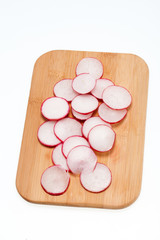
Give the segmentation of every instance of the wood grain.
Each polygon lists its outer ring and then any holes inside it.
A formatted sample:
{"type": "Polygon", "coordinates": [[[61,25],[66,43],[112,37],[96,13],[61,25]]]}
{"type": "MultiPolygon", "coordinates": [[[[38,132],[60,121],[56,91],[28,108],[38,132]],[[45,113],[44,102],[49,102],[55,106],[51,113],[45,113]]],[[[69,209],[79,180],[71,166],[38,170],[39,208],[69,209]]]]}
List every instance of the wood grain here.
{"type": "Polygon", "coordinates": [[[136,200],[140,192],[142,173],[144,144],[148,83],[148,79],[149,73],[148,68],[144,60],[137,56],[132,54],[127,54],[107,53],[91,52],[69,51],[58,50],[46,53],[39,58],[36,62],[34,68],[28,105],[23,136],[18,166],[16,182],[17,190],[23,198],[31,202],[38,203],[91,207],[112,208],[122,208],[128,206],[136,200]],[[44,192],[40,185],[40,178],[42,173],[48,166],[52,165],[51,156],[52,148],[48,148],[40,144],[37,139],[37,131],[39,126],[44,120],[40,112],[40,107],[43,100],[48,97],[53,95],[53,87],[55,83],[65,78],[74,78],[75,74],[75,68],[78,62],[85,57],[95,57],[103,63],[104,69],[103,77],[111,79],[116,84],[126,87],[132,93],[133,101],[126,117],[122,122],[112,125],[117,134],[114,148],[109,153],[97,153],[98,161],[106,164],[112,170],[112,185],[105,191],[98,194],[88,192],[82,188],[79,181],[79,177],[72,175],[70,185],[66,193],[60,196],[50,196],[44,192]]]}

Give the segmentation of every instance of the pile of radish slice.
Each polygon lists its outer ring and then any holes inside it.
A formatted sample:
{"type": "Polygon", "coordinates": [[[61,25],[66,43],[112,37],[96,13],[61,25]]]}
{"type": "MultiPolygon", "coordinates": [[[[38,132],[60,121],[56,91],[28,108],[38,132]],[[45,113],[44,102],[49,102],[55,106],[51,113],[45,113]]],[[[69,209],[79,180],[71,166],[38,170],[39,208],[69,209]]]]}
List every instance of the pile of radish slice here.
{"type": "Polygon", "coordinates": [[[44,171],[41,178],[41,184],[43,188],[48,194],[55,195],[63,194],[68,188],[70,181],[70,174],[80,174],[80,183],[86,190],[94,193],[98,193],[107,189],[111,183],[112,177],[110,169],[104,164],[97,162],[97,157],[95,151],[102,152],[106,152],[112,149],[114,145],[116,134],[112,128],[111,124],[121,121],[127,115],[127,109],[130,105],[132,100],[131,95],[128,90],[120,86],[116,86],[110,79],[102,78],[103,72],[103,66],[101,62],[95,58],[83,58],[78,64],[76,68],[76,77],[73,79],[64,79],[56,83],[54,87],[54,96],[46,99],[41,106],[41,113],[47,120],[38,128],[38,138],[41,144],[51,147],[55,147],[52,153],[52,158],[53,166],[51,166],[44,171]],[[98,116],[91,117],[97,108],[98,110],[98,116]],[[70,110],[70,104],[71,106],[72,118],[68,117],[70,110]],[[98,100],[100,100],[100,106],[98,100]]]}

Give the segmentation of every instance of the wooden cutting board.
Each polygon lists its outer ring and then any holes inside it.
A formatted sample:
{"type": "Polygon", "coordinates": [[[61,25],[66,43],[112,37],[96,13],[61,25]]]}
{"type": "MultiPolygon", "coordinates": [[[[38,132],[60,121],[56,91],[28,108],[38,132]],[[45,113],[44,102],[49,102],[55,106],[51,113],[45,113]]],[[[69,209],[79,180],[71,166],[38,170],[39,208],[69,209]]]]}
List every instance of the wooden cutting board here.
{"type": "Polygon", "coordinates": [[[68,51],[59,50],[46,53],[38,58],[35,64],[33,74],[29,99],[19,160],[16,183],[17,189],[20,195],[28,201],[36,203],[77,206],[111,208],[122,208],[128,206],[136,200],[140,192],[142,175],[143,158],[145,131],[145,126],[147,99],[148,83],[149,71],[147,66],[143,59],[133,54],[105,53],[96,52],[68,51]],[[112,125],[117,135],[115,145],[113,149],[106,153],[97,153],[98,161],[106,164],[112,170],[112,183],[107,190],[99,194],[91,193],[83,189],[79,181],[79,177],[72,175],[69,188],[66,193],[60,196],[51,196],[44,192],[40,184],[41,173],[48,167],[52,165],[51,156],[52,148],[48,148],[40,144],[37,139],[37,132],[39,125],[46,120],[41,116],[40,107],[44,99],[53,95],[53,87],[55,83],[65,78],[74,78],[76,65],[83,57],[94,57],[98,59],[103,63],[104,69],[103,77],[111,79],[114,83],[125,87],[131,92],[133,99],[132,105],[129,107],[127,116],[122,122],[112,125]]]}

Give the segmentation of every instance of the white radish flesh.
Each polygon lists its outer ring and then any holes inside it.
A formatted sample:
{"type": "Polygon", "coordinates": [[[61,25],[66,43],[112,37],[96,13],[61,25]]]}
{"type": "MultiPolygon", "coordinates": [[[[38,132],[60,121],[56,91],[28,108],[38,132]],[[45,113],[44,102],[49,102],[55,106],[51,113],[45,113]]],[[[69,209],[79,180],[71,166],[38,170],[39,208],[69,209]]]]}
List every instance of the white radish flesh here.
{"type": "Polygon", "coordinates": [[[78,136],[73,136],[68,138],[64,141],[62,149],[62,151],[65,157],[67,157],[70,151],[75,147],[80,145],[84,145],[89,147],[89,144],[85,138],[78,136]]]}
{"type": "Polygon", "coordinates": [[[49,121],[42,123],[38,130],[38,134],[37,135],[40,142],[42,144],[46,146],[53,147],[51,146],[55,146],[61,142],[55,135],[53,130],[56,123],[56,121],[49,121]]]}
{"type": "Polygon", "coordinates": [[[92,91],[96,84],[96,80],[92,75],[87,73],[84,73],[79,75],[73,79],[73,84],[72,86],[75,91],[80,94],[85,94],[90,92],[91,91],[92,91]]]}
{"type": "Polygon", "coordinates": [[[118,110],[113,109],[109,108],[106,104],[102,103],[99,107],[98,109],[98,113],[101,119],[109,123],[116,123],[122,120],[126,116],[127,112],[127,110],[126,109],[118,110]]]}
{"type": "Polygon", "coordinates": [[[93,75],[93,77],[95,77],[97,79],[101,77],[103,73],[103,66],[101,62],[95,58],[83,58],[78,64],[76,68],[76,74],[78,75],[84,73],[89,73],[93,75]]]}
{"type": "Polygon", "coordinates": [[[67,162],[68,166],[72,173],[76,174],[80,174],[83,171],[88,172],[93,171],[94,168],[97,162],[97,158],[95,154],[92,149],[86,146],[78,146],[74,148],[69,152],[67,159],[67,162]]]}
{"type": "Polygon", "coordinates": [[[69,105],[67,101],[65,99],[57,97],[51,97],[47,99],[42,103],[41,109],[42,115],[49,120],[56,120],[64,118],[69,112],[69,105]]]}
{"type": "Polygon", "coordinates": [[[81,114],[77,112],[72,109],[72,113],[74,117],[80,120],[85,120],[91,117],[93,113],[94,112],[92,112],[88,114],[81,114]]]}
{"type": "Polygon", "coordinates": [[[61,141],[65,141],[68,137],[75,135],[82,136],[82,127],[81,123],[76,120],[72,118],[66,118],[59,120],[55,125],[54,130],[55,134],[61,141]]]}
{"type": "Polygon", "coordinates": [[[98,125],[94,127],[90,130],[88,137],[88,140],[92,148],[97,151],[102,152],[108,151],[113,147],[115,140],[115,132],[109,127],[105,125],[98,125]]]}
{"type": "Polygon", "coordinates": [[[56,166],[52,166],[48,168],[43,172],[41,179],[41,185],[44,190],[48,193],[52,195],[60,195],[64,193],[67,189],[69,185],[70,179],[69,173],[65,171],[65,170],[60,167],[56,166]]]}
{"type": "Polygon", "coordinates": [[[131,93],[130,95],[129,91],[122,87],[118,86],[108,86],[103,92],[103,100],[105,104],[109,107],[113,109],[124,109],[128,107],[131,103],[132,98],[131,97],[131,93]]]}
{"type": "Polygon", "coordinates": [[[94,193],[98,193],[103,191],[107,189],[110,185],[112,180],[112,177],[110,169],[105,165],[100,163],[97,163],[95,169],[91,172],[90,173],[82,172],[80,176],[80,181],[82,186],[87,190],[94,193]]]}
{"type": "Polygon", "coordinates": [[[59,145],[55,147],[55,148],[52,152],[52,160],[53,164],[57,165],[64,169],[68,171],[69,170],[66,162],[66,158],[64,156],[62,152],[62,144],[59,144],[59,145]]]}
{"type": "Polygon", "coordinates": [[[113,82],[108,79],[98,79],[96,82],[96,84],[93,90],[91,91],[92,95],[94,95],[96,98],[101,99],[102,99],[102,94],[105,88],[108,88],[106,87],[114,85],[113,82]]]}
{"type": "Polygon", "coordinates": [[[89,94],[85,94],[87,95],[80,95],[74,98],[71,104],[72,107],[74,111],[75,111],[81,114],[88,114],[92,112],[96,109],[97,109],[98,105],[98,100],[93,96],[89,94]]]}
{"type": "Polygon", "coordinates": [[[65,99],[69,102],[73,100],[73,98],[77,96],[78,94],[78,93],[74,91],[72,87],[73,81],[72,79],[64,79],[62,80],[57,83],[56,84],[54,87],[53,91],[54,91],[55,96],[64,98],[65,99]]]}

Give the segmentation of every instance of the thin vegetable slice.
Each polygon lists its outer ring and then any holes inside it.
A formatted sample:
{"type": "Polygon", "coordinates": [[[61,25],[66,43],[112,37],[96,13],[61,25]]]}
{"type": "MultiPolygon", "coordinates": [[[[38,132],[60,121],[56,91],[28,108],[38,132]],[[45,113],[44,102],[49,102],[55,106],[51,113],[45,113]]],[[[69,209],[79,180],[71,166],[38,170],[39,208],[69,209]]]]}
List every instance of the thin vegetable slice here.
{"type": "Polygon", "coordinates": [[[56,149],[53,149],[52,154],[52,160],[53,164],[57,165],[64,169],[68,171],[69,170],[66,162],[66,158],[64,156],[62,152],[62,144],[59,144],[59,145],[54,148],[56,149]]]}
{"type": "Polygon", "coordinates": [[[108,79],[98,79],[96,82],[96,84],[94,88],[91,92],[92,95],[99,99],[102,99],[102,96],[104,89],[108,87],[109,86],[110,86],[114,85],[112,81],[108,79]]]}
{"type": "Polygon", "coordinates": [[[83,73],[79,75],[73,79],[73,84],[72,86],[75,91],[80,94],[85,94],[90,92],[91,91],[92,91],[96,84],[96,80],[91,74],[85,73],[83,73]]]}
{"type": "Polygon", "coordinates": [[[72,113],[74,117],[80,120],[85,120],[91,117],[93,113],[94,112],[92,112],[88,114],[81,114],[77,112],[72,109],[72,113]]]}

